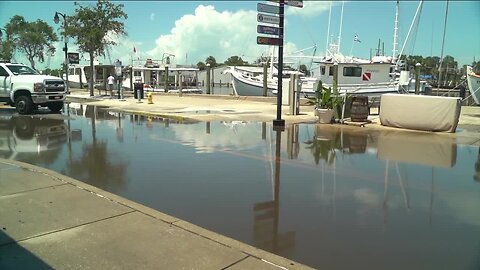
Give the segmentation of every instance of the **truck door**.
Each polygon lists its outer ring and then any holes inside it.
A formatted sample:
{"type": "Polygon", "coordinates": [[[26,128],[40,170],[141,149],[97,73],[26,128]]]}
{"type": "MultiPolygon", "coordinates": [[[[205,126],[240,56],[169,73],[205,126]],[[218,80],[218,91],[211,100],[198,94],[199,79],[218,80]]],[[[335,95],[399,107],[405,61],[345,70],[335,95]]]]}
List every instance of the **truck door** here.
{"type": "Polygon", "coordinates": [[[8,72],[1,66],[0,67],[0,97],[9,97],[10,80],[10,76],[8,72]]]}

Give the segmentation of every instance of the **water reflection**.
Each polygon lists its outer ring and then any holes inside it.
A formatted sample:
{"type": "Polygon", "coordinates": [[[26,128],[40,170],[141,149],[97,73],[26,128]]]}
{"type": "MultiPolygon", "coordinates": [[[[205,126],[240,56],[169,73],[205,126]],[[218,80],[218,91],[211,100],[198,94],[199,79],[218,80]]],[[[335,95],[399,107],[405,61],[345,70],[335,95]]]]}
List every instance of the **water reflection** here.
{"type": "MultiPolygon", "coordinates": [[[[254,206],[254,242],[256,247],[287,257],[292,257],[295,245],[295,231],[289,231],[285,233],[280,233],[280,180],[281,158],[281,141],[282,131],[276,130],[275,152],[274,173],[272,181],[273,195],[272,200],[256,203],[254,206]]],[[[293,146],[298,139],[290,137],[299,133],[295,133],[296,126],[290,125],[287,129],[288,138],[289,138],[288,146],[289,159],[291,155],[290,153],[293,146]]]]}
{"type": "Polygon", "coordinates": [[[1,113],[0,116],[0,157],[7,159],[14,159],[26,162],[30,162],[34,161],[40,164],[49,164],[56,160],[59,154],[62,144],[66,142],[67,138],[67,127],[62,119],[48,118],[40,115],[34,116],[21,116],[1,113]]]}
{"type": "MultiPolygon", "coordinates": [[[[478,266],[480,246],[479,238],[480,234],[480,185],[471,179],[479,174],[479,148],[459,146],[447,136],[414,132],[379,131],[339,126],[331,128],[320,125],[290,125],[281,133],[274,132],[270,123],[251,123],[239,121],[209,122],[179,121],[165,118],[125,114],[72,103],[67,111],[69,115],[60,121],[67,124],[68,141],[60,144],[55,157],[44,166],[214,231],[317,268],[336,269],[362,268],[377,269],[443,268],[462,269],[478,266]]],[[[15,132],[10,125],[1,132],[11,137],[15,132]]],[[[34,158],[29,158],[32,163],[43,165],[34,158]]]]}
{"type": "MultiPolygon", "coordinates": [[[[69,157],[65,167],[65,173],[69,175],[74,175],[86,183],[92,184],[104,189],[108,188],[113,191],[121,189],[127,180],[126,173],[128,163],[122,159],[113,159],[109,153],[107,140],[103,139],[97,140],[97,120],[113,122],[114,119],[119,124],[116,128],[117,139],[119,143],[123,143],[121,124],[121,119],[123,115],[119,113],[114,113],[104,110],[100,110],[95,106],[85,106],[81,105],[78,111],[75,107],[71,108],[67,104],[67,112],[73,111],[75,115],[82,114],[90,119],[91,127],[91,143],[83,143],[81,153],[79,157],[73,159],[71,151],[69,157]]],[[[70,152],[72,147],[69,147],[70,152]]]]}
{"type": "Polygon", "coordinates": [[[480,182],[480,146],[479,149],[476,163],[475,164],[475,172],[474,177],[473,177],[475,181],[480,182]]]}

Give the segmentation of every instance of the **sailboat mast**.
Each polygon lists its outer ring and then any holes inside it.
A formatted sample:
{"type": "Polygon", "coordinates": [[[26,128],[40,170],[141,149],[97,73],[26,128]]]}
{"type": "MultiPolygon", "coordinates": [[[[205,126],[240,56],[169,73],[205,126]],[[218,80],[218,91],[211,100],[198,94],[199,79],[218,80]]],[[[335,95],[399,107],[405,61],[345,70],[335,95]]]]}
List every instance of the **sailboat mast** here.
{"type": "Polygon", "coordinates": [[[275,56],[275,46],[271,46],[272,48],[272,53],[270,59],[270,71],[268,75],[268,78],[272,79],[273,77],[274,62],[275,56]]]}
{"type": "MultiPolygon", "coordinates": [[[[327,53],[329,49],[329,43],[330,29],[331,17],[332,5],[332,1],[330,1],[329,15],[327,31],[326,45],[326,49],[325,52],[327,53]]],[[[325,56],[327,56],[326,54],[325,56]]]]}
{"type": "MultiPolygon", "coordinates": [[[[423,4],[423,0],[422,0],[418,3],[420,4],[417,6],[416,14],[415,12],[414,18],[411,24],[407,34],[401,50],[399,56],[400,56],[403,54],[405,47],[409,40],[410,35],[413,27],[416,23],[422,8],[423,4]]],[[[396,69],[398,69],[398,66],[399,62],[397,62],[396,65],[396,69]]]]}
{"type": "Polygon", "coordinates": [[[446,5],[445,17],[444,24],[443,34],[442,43],[440,60],[439,67],[439,76],[437,84],[437,94],[438,96],[438,91],[440,86],[442,74],[442,67],[443,59],[444,47],[446,32],[447,21],[448,9],[449,1],[447,0],[446,5]]]}
{"type": "Polygon", "coordinates": [[[395,63],[397,59],[397,55],[398,37],[398,31],[399,13],[399,1],[397,0],[396,5],[396,9],[394,27],[394,31],[392,57],[392,62],[395,63]]]}
{"type": "Polygon", "coordinates": [[[342,1],[341,16],[340,22],[340,26],[338,40],[338,48],[337,50],[339,54],[340,52],[341,39],[342,31],[343,20],[344,6],[344,1],[342,1]]]}

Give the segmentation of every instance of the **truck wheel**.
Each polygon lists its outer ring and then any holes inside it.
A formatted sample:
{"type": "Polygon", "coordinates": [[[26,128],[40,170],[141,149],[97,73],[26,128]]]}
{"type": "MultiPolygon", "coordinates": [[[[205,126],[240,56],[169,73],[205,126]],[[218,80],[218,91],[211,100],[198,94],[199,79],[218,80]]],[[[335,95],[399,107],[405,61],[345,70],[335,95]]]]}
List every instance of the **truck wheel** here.
{"type": "Polygon", "coordinates": [[[19,114],[31,114],[33,110],[33,102],[31,98],[32,97],[22,95],[22,96],[17,97],[15,101],[15,105],[16,109],[19,114]]]}
{"type": "Polygon", "coordinates": [[[34,134],[34,130],[33,119],[29,116],[20,116],[22,117],[18,117],[14,118],[14,121],[15,133],[19,139],[27,140],[32,139],[34,134]]]}
{"type": "Polygon", "coordinates": [[[52,103],[48,103],[47,106],[53,113],[57,113],[60,112],[63,108],[64,103],[62,102],[54,102],[52,103]]]}

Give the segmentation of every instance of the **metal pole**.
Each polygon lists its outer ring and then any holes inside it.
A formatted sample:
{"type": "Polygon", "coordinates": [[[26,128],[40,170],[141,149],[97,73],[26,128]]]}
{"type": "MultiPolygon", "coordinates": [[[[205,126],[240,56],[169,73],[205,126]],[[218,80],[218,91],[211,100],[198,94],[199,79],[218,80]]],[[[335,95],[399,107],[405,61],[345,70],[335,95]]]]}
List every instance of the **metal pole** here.
{"type": "Polygon", "coordinates": [[[206,85],[207,87],[206,92],[207,90],[206,94],[210,94],[210,86],[211,88],[210,81],[210,66],[211,65],[207,64],[206,71],[206,85]]]}
{"type": "Polygon", "coordinates": [[[211,78],[212,84],[211,93],[213,96],[214,92],[214,88],[215,84],[214,77],[215,67],[212,67],[211,70],[211,78]]]}
{"type": "Polygon", "coordinates": [[[167,93],[168,91],[168,73],[169,73],[168,69],[168,65],[166,65],[165,68],[165,87],[164,92],[167,93]]]}
{"type": "Polygon", "coordinates": [[[419,95],[420,84],[419,75],[421,65],[420,63],[416,63],[415,68],[415,95],[419,95]]]}
{"type": "Polygon", "coordinates": [[[284,0],[279,0],[279,20],[280,18],[279,27],[279,41],[278,62],[277,85],[278,89],[277,94],[277,113],[276,118],[273,122],[274,129],[278,127],[284,129],[285,125],[285,120],[281,119],[282,109],[282,91],[283,59],[283,48],[284,26],[284,0]]]}
{"type": "Polygon", "coordinates": [[[267,97],[267,81],[268,77],[266,76],[268,76],[267,71],[267,65],[265,62],[263,65],[263,96],[267,97]]]}
{"type": "MultiPolygon", "coordinates": [[[[69,87],[68,81],[69,83],[68,75],[69,71],[68,70],[68,63],[69,65],[68,56],[68,49],[66,37],[66,34],[64,35],[65,45],[64,49],[65,53],[65,66],[66,82],[66,86],[67,94],[71,93],[70,92],[69,87]]],[[[65,26],[63,27],[66,27],[66,19],[64,17],[65,26]]]]}

